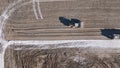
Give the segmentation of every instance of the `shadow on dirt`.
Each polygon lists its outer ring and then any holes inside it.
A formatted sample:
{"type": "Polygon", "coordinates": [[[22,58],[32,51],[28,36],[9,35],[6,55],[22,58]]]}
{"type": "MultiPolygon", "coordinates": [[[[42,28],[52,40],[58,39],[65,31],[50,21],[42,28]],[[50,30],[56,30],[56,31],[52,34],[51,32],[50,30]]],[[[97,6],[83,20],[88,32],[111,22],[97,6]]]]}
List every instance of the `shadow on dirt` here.
{"type": "Polygon", "coordinates": [[[113,39],[115,34],[120,35],[120,29],[101,29],[101,34],[111,39],[113,39]]]}
{"type": "Polygon", "coordinates": [[[76,22],[78,25],[78,27],[80,27],[81,21],[77,19],[73,18],[72,17],[71,21],[74,26],[75,26],[76,22]]]}
{"type": "Polygon", "coordinates": [[[61,23],[66,26],[70,26],[71,25],[75,26],[75,24],[79,24],[76,26],[80,27],[80,25],[81,21],[78,19],[74,18],[68,19],[64,17],[59,17],[60,23],[61,23]]]}
{"type": "Polygon", "coordinates": [[[60,23],[61,23],[66,26],[70,26],[68,25],[72,22],[70,20],[64,17],[59,17],[60,23]]]}

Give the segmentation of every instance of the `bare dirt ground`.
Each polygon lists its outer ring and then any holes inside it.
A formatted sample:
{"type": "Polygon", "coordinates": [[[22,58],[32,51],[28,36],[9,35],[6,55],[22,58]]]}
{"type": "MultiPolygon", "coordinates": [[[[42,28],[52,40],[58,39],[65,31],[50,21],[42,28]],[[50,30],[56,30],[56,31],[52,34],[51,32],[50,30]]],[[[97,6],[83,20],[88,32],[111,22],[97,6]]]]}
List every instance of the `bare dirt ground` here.
{"type": "MultiPolygon", "coordinates": [[[[81,0],[59,1],[58,0],[50,2],[50,0],[47,2],[40,2],[40,6],[35,3],[37,5],[35,5],[41,8],[43,19],[40,18],[39,13],[37,13],[38,15],[39,19],[36,19],[35,14],[33,8],[33,4],[32,2],[25,5],[23,4],[28,2],[31,0],[23,0],[23,2],[21,2],[18,4],[10,8],[8,12],[12,10],[10,9],[14,9],[16,10],[12,12],[10,17],[7,19],[4,31],[5,37],[8,40],[49,40],[66,40],[73,39],[77,40],[84,39],[109,39],[107,38],[101,34],[101,28],[111,28],[109,29],[119,28],[120,26],[120,22],[119,24],[120,18],[119,20],[120,16],[120,1],[118,0],[90,0],[88,3],[88,0],[81,0]],[[75,29],[67,28],[66,24],[65,26],[66,21],[70,20],[72,19],[76,19],[80,21],[84,22],[84,28],[82,29],[75,29]],[[22,5],[21,6],[21,7],[18,6],[22,5]],[[17,8],[18,7],[20,8],[17,8]],[[61,18],[63,19],[60,19],[61,18]],[[67,30],[64,30],[65,29],[67,30]]],[[[10,3],[8,3],[8,0],[2,0],[3,4],[1,4],[1,7],[4,7],[4,5],[12,4],[12,2],[14,1],[10,0],[10,3]]],[[[39,12],[37,8],[37,7],[36,8],[37,12],[39,12]]],[[[8,15],[10,14],[6,14],[8,15]]]]}
{"type": "MultiPolygon", "coordinates": [[[[7,20],[6,22],[7,22],[4,32],[5,32],[5,38],[8,40],[46,40],[50,39],[54,40],[59,39],[66,39],[64,40],[73,39],[106,39],[106,37],[101,35],[101,33],[100,29],[103,28],[119,28],[120,26],[119,20],[120,16],[120,1],[118,0],[89,0],[91,1],[85,0],[78,0],[74,1],[63,1],[57,2],[59,1],[53,2],[48,2],[40,3],[39,7],[41,7],[43,16],[44,17],[43,21],[42,19],[36,20],[34,13],[32,1],[31,3],[21,7],[17,9],[14,7],[20,7],[18,6],[23,5],[22,3],[9,7],[12,8],[8,10],[8,14],[4,16],[8,15],[9,17],[9,11],[16,9],[7,20]],[[66,17],[64,18],[69,19],[73,18],[78,19],[81,21],[85,22],[84,25],[85,29],[73,29],[75,28],[70,29],[66,29],[66,26],[58,19],[61,17],[66,17]]],[[[119,48],[111,48],[113,49],[105,48],[107,49],[99,48],[91,48],[89,47],[85,48],[79,47],[81,48],[66,48],[46,49],[41,49],[41,47],[32,45],[22,45],[18,46],[12,45],[7,48],[4,58],[5,64],[5,68],[120,68],[120,52],[119,48]]],[[[0,5],[0,16],[5,9],[10,3],[12,5],[13,0],[1,0],[0,5]]],[[[0,43],[0,52],[2,52],[2,47],[3,47],[0,43]]]]}
{"type": "Polygon", "coordinates": [[[37,46],[27,45],[23,46],[25,45],[20,46],[22,45],[18,46],[12,46],[8,47],[8,48],[5,55],[5,68],[120,68],[120,52],[119,48],[114,49],[102,48],[81,48],[83,47],[79,48],[66,48],[50,49],[39,49],[41,48],[37,46]]]}

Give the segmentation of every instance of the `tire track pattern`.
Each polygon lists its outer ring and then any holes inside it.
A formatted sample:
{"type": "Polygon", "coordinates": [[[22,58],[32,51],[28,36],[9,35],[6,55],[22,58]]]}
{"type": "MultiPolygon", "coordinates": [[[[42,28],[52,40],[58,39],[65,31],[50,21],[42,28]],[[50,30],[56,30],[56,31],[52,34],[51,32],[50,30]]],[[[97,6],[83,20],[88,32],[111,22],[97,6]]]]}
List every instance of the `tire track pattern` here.
{"type": "MultiPolygon", "coordinates": [[[[108,50],[104,49],[103,50],[101,49],[82,48],[69,48],[53,49],[29,49],[27,50],[28,49],[20,50],[15,50],[13,49],[17,47],[10,47],[6,53],[6,58],[8,59],[5,59],[6,63],[6,67],[5,68],[34,68],[120,68],[120,55],[119,51],[118,53],[113,50],[113,53],[108,50]],[[12,66],[7,63],[10,62],[10,59],[13,59],[16,64],[13,66],[12,64],[12,66]],[[9,53],[11,52],[11,54],[7,54],[9,53]],[[9,58],[10,57],[12,58],[9,58]]],[[[23,48],[27,47],[29,46],[26,46],[23,48]]],[[[33,46],[30,46],[30,48],[32,47],[33,46]]],[[[33,48],[37,48],[35,47],[33,47],[33,48]]]]}

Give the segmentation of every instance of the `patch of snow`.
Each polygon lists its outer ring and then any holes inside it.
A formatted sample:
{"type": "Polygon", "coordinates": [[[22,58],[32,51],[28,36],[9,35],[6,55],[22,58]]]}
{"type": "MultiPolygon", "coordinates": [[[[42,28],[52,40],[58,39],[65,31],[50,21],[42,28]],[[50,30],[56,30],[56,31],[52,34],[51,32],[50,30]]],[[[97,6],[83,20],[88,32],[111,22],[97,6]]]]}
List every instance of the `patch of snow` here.
{"type": "Polygon", "coordinates": [[[0,67],[3,68],[4,68],[4,63],[2,62],[4,62],[3,58],[4,59],[2,54],[0,54],[0,67]]]}
{"type": "Polygon", "coordinates": [[[120,40],[61,40],[47,41],[36,41],[38,40],[34,41],[30,40],[32,41],[10,41],[9,44],[14,45],[35,45],[40,46],[44,45],[45,47],[48,47],[46,46],[45,45],[49,45],[48,44],[51,46],[53,46],[49,44],[66,44],[68,45],[58,45],[55,47],[60,48],[67,48],[80,47],[92,47],[97,48],[95,47],[99,48],[97,47],[102,48],[120,48],[120,40]]]}

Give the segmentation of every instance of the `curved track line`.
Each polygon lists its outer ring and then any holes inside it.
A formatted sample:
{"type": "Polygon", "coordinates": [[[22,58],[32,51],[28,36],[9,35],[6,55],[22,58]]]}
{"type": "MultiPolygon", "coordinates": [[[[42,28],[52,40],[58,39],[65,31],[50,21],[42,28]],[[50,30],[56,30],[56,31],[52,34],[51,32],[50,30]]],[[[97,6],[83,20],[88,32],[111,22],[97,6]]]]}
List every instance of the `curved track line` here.
{"type": "Polygon", "coordinates": [[[2,46],[3,51],[2,52],[0,55],[0,67],[3,68],[4,68],[4,55],[7,48],[9,44],[9,43],[4,37],[3,28],[4,30],[5,25],[7,22],[6,21],[16,9],[21,7],[31,2],[26,2],[19,5],[18,4],[22,2],[22,0],[18,0],[18,1],[13,3],[8,6],[10,7],[7,7],[7,8],[2,14],[0,17],[0,43],[2,46]],[[17,5],[19,6],[16,6],[17,5]]]}
{"type": "Polygon", "coordinates": [[[43,19],[42,10],[41,12],[40,3],[38,1],[37,3],[39,14],[41,18],[42,19],[43,19]]]}
{"type": "MultiPolygon", "coordinates": [[[[6,21],[14,11],[18,8],[23,6],[27,4],[28,3],[24,3],[18,6],[15,5],[20,4],[18,3],[22,2],[22,0],[18,0],[18,1],[12,4],[10,4],[10,5],[3,13],[0,17],[0,43],[4,44],[3,45],[3,51],[0,55],[0,68],[4,68],[4,55],[6,50],[8,46],[9,45],[14,44],[12,45],[16,44],[19,45],[19,44],[23,45],[22,44],[26,45],[31,44],[39,45],[40,44],[47,44],[45,43],[50,44],[52,43],[53,45],[53,41],[49,42],[50,41],[46,42],[48,41],[44,41],[44,43],[41,41],[16,41],[12,40],[14,41],[9,41],[9,42],[5,40],[3,31],[4,27],[4,26],[7,22],[6,21]]],[[[113,48],[120,48],[120,41],[119,40],[117,41],[118,40],[109,41],[111,40],[105,41],[106,40],[98,41],[99,40],[95,41],[77,41],[77,43],[75,39],[75,41],[71,40],[72,41],[66,41],[66,43],[64,39],[63,41],[57,40],[59,41],[54,41],[54,44],[69,43],[71,44],[71,46],[67,45],[68,46],[61,45],[63,46],[57,46],[54,48],[58,47],[56,48],[66,48],[81,47],[95,47],[100,48],[98,47],[105,48],[110,48],[108,47],[113,48]],[[84,45],[83,43],[84,42],[86,43],[84,45]],[[81,42],[82,43],[79,43],[81,42]],[[110,46],[107,46],[108,45],[110,46]]],[[[33,7],[34,13],[36,17],[36,19],[40,18],[38,17],[36,8],[35,1],[34,0],[32,1],[33,3],[33,7]]],[[[40,16],[41,14],[41,18],[42,20],[42,15],[41,10],[38,2],[37,6],[38,4],[38,9],[40,16]]],[[[45,48],[49,48],[51,46],[47,47],[49,46],[44,46],[45,48]]]]}
{"type": "Polygon", "coordinates": [[[33,9],[36,19],[39,19],[38,16],[35,3],[35,0],[33,0],[33,9]]]}

